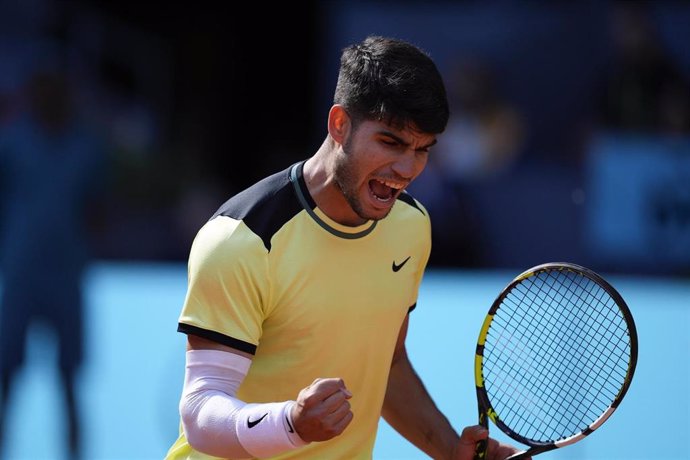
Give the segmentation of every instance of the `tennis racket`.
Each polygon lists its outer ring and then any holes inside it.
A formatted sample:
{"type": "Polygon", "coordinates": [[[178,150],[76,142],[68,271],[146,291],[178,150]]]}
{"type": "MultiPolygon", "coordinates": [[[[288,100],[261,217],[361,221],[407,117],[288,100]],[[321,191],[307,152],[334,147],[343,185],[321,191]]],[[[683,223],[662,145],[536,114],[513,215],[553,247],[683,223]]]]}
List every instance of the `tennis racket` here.
{"type": "MultiPolygon", "coordinates": [[[[475,361],[475,379],[479,413],[479,424],[488,429],[488,419],[514,440],[527,446],[527,450],[508,457],[512,460],[533,456],[578,442],[600,427],[614,412],[624,397],[632,380],[637,360],[637,334],[633,318],[623,298],[608,282],[588,268],[569,263],[546,263],[525,271],[506,286],[493,303],[484,321],[477,343],[475,361]]],[[[487,440],[477,443],[474,460],[486,459],[487,440]]]]}

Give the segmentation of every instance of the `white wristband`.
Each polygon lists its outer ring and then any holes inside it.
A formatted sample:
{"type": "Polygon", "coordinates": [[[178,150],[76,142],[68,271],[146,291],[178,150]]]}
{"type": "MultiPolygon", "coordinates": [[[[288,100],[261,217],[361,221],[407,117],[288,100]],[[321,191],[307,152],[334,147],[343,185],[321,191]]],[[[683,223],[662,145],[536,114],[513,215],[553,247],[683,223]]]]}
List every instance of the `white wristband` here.
{"type": "Polygon", "coordinates": [[[291,410],[295,402],[291,401],[257,404],[246,404],[240,411],[236,420],[237,437],[245,450],[257,458],[264,458],[276,455],[295,448],[309,444],[300,438],[294,429],[291,417],[291,410]]]}

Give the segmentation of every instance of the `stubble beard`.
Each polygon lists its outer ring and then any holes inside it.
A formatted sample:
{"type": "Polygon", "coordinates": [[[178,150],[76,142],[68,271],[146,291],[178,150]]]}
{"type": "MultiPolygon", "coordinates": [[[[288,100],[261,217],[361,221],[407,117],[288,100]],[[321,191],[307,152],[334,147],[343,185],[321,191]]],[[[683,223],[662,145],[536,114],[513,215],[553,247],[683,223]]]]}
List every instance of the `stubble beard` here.
{"type": "Polygon", "coordinates": [[[343,152],[336,157],[334,172],[334,181],[349,205],[355,213],[361,218],[365,220],[380,220],[387,216],[390,210],[383,216],[372,216],[366,212],[362,203],[357,186],[357,166],[353,149],[351,138],[348,138],[342,145],[343,152]]]}

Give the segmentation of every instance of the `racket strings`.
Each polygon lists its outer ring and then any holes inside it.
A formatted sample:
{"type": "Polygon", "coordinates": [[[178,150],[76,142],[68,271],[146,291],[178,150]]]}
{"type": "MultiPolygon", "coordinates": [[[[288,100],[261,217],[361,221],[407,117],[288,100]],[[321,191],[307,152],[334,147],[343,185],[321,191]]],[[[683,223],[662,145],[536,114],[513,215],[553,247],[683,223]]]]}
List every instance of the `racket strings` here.
{"type": "MultiPolygon", "coordinates": [[[[615,396],[615,392],[607,395],[603,393],[604,387],[598,392],[581,392],[581,389],[594,388],[597,381],[589,374],[596,369],[599,369],[599,373],[607,377],[601,382],[608,382],[615,368],[611,367],[608,373],[606,367],[609,361],[600,359],[605,355],[594,353],[590,355],[596,359],[590,366],[588,361],[583,361],[584,354],[577,355],[577,360],[575,364],[571,358],[567,360],[578,372],[567,373],[568,378],[562,381],[567,387],[559,386],[559,392],[580,391],[581,399],[562,400],[563,404],[555,409],[557,413],[570,414],[564,418],[566,425],[576,427],[582,421],[592,421],[586,415],[598,416],[598,409],[604,410],[615,396]]],[[[586,310],[582,312],[587,316],[580,323],[581,327],[575,329],[576,333],[567,335],[569,339],[574,337],[576,343],[581,345],[589,340],[593,334],[599,337],[611,337],[610,330],[602,331],[602,327],[616,323],[601,320],[586,310]]],[[[602,296],[606,296],[608,303],[603,302],[602,308],[597,311],[608,314],[614,311],[611,307],[618,309],[603,289],[592,289],[588,286],[582,286],[580,282],[592,283],[587,278],[570,277],[570,281],[576,281],[576,286],[569,286],[570,292],[580,292],[581,287],[587,290],[584,298],[575,294],[579,302],[593,303],[602,302],[602,296]],[[597,290],[597,295],[593,294],[597,290]]],[[[610,339],[606,340],[611,343],[610,339]]]]}
{"type": "MultiPolygon", "coordinates": [[[[610,337],[620,337],[620,334],[611,334],[609,329],[602,331],[602,327],[606,328],[611,327],[617,327],[625,323],[615,323],[614,318],[608,317],[603,320],[600,317],[592,315],[591,312],[584,312],[587,316],[585,321],[578,321],[583,318],[577,315],[573,318],[579,322],[578,327],[566,332],[575,331],[575,335],[576,343],[581,344],[590,338],[592,331],[596,335],[608,341],[611,346],[620,346],[620,341],[612,341],[610,337]],[[595,327],[597,328],[594,332],[590,329],[595,327]]],[[[586,289],[587,296],[592,296],[592,298],[585,298],[579,297],[579,301],[588,303],[610,301],[604,306],[607,308],[600,308],[595,311],[609,315],[618,311],[617,307],[608,296],[603,289],[598,289],[598,297],[594,297],[593,290],[588,287],[586,289]],[[607,298],[602,300],[602,296],[607,298]]],[[[594,367],[600,366],[602,372],[611,360],[602,360],[602,355],[593,354],[592,357],[597,359],[594,367]]],[[[577,365],[588,364],[581,361],[582,355],[579,355],[577,365]]],[[[602,398],[608,403],[616,394],[612,394],[607,398],[602,398]]],[[[619,350],[622,354],[627,352],[627,348],[620,348],[619,350]]],[[[583,281],[587,278],[573,278],[573,280],[583,281]]],[[[622,380],[625,378],[625,373],[619,374],[622,380]]],[[[555,301],[559,300],[551,296],[550,300],[555,301]]],[[[549,298],[548,291],[542,293],[549,298]]],[[[620,331],[625,334],[627,330],[624,328],[620,331]]],[[[613,366],[610,371],[614,371],[617,369],[613,366]]],[[[572,359],[567,359],[568,362],[572,363],[572,359]]],[[[593,370],[588,368],[583,370],[588,371],[593,370]]],[[[559,356],[563,354],[560,349],[559,356]]],[[[574,375],[582,376],[582,373],[574,375]]],[[[578,288],[583,287],[578,284],[578,288]]],[[[573,336],[569,334],[569,339],[573,336]]]]}
{"type": "MultiPolygon", "coordinates": [[[[563,391],[563,385],[567,385],[567,386],[571,387],[579,383],[577,382],[573,382],[569,380],[565,381],[561,380],[556,387],[560,387],[559,391],[563,391]]],[[[574,343],[572,334],[568,334],[568,339],[570,343],[574,343]]],[[[565,355],[563,353],[559,353],[557,357],[558,359],[562,359],[565,355]]],[[[559,334],[563,332],[563,328],[559,328],[559,330],[551,333],[559,332],[559,334]]],[[[582,336],[580,335],[575,337],[575,340],[581,340],[582,336]]],[[[566,360],[569,361],[571,366],[577,365],[570,360],[566,360]]],[[[557,323],[560,323],[561,319],[559,317],[557,323]]],[[[553,409],[552,405],[549,409],[553,409]]]]}
{"type": "MultiPolygon", "coordinates": [[[[568,365],[572,367],[578,365],[570,360],[571,353],[567,353],[563,350],[550,350],[545,353],[544,350],[538,350],[539,355],[548,357],[550,366],[556,365],[560,362],[564,362],[564,366],[568,365]]],[[[549,340],[553,341],[563,333],[563,328],[558,326],[563,325],[563,318],[557,317],[548,322],[550,326],[546,333],[551,336],[549,340]]],[[[549,389],[549,393],[554,393],[563,392],[563,386],[565,385],[571,388],[575,386],[577,382],[560,379],[553,383],[549,389]]],[[[542,382],[530,378],[528,381],[532,387],[540,386],[542,382]]],[[[523,391],[518,395],[522,397],[516,400],[524,405],[525,400],[523,391]]],[[[552,411],[556,410],[553,404],[547,403],[546,408],[552,411]]],[[[568,339],[569,343],[573,343],[572,334],[568,334],[568,339]]],[[[534,412],[531,411],[533,418],[537,421],[543,419],[540,417],[534,418],[534,412]]],[[[547,395],[547,401],[556,401],[555,399],[547,395]]],[[[534,406],[535,402],[532,397],[528,402],[534,406]]],[[[538,334],[539,330],[531,330],[529,333],[538,334]]],[[[525,429],[521,425],[518,429],[525,429]]],[[[541,313],[549,313],[542,310],[541,313]]],[[[534,323],[527,323],[531,325],[534,323]]],[[[533,376],[537,374],[530,374],[533,376]]]]}
{"type": "MultiPolygon", "coordinates": [[[[579,382],[571,380],[563,380],[561,379],[553,385],[554,391],[564,392],[563,386],[565,385],[571,388],[575,387],[577,385],[581,385],[582,382],[579,382]]],[[[569,334],[567,338],[571,344],[575,342],[573,341],[582,339],[582,335],[578,335],[574,339],[572,334],[569,334]]],[[[581,364],[573,363],[573,361],[567,358],[566,363],[572,367],[576,366],[581,367],[581,364]]],[[[559,360],[563,358],[569,356],[562,353],[558,353],[557,357],[559,360]]],[[[556,408],[552,405],[547,405],[551,410],[555,409],[559,410],[563,413],[563,408],[556,408]]],[[[557,318],[556,324],[561,324],[562,318],[557,318]]],[[[564,329],[559,328],[557,332],[562,333],[564,329]]]]}
{"type": "Polygon", "coordinates": [[[626,324],[616,303],[604,289],[586,277],[568,271],[546,272],[525,279],[506,295],[501,306],[496,312],[485,344],[483,370],[486,388],[494,407],[505,423],[528,438],[536,440],[550,440],[578,433],[599,417],[616,397],[626,377],[630,344],[626,324]]]}

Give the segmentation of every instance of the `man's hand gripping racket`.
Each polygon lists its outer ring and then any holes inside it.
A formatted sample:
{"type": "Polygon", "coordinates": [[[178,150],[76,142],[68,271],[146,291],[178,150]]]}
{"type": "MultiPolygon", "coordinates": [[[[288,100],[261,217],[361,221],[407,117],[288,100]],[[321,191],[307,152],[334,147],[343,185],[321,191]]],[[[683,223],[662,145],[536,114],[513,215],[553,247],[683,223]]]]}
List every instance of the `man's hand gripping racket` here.
{"type": "MultiPolygon", "coordinates": [[[[599,275],[584,267],[568,263],[547,263],[532,268],[519,275],[496,298],[484,321],[477,344],[475,362],[475,379],[479,412],[479,424],[487,428],[489,419],[512,439],[528,446],[527,451],[508,457],[513,460],[529,457],[580,441],[603,424],[617,408],[629,388],[637,363],[637,335],[633,318],[626,303],[617,291],[599,275]]],[[[486,459],[486,441],[479,441],[474,460],[486,459]]]]}

